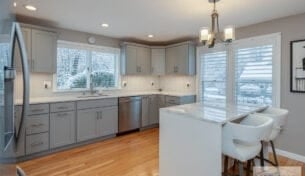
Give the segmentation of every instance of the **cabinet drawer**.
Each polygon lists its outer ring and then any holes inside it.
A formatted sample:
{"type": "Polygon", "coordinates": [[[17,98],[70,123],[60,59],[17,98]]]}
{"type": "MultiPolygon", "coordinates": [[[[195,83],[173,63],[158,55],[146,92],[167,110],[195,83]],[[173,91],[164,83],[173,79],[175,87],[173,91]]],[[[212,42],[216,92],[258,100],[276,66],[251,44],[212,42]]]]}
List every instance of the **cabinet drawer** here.
{"type": "Polygon", "coordinates": [[[27,135],[39,133],[45,132],[49,131],[49,115],[47,114],[43,114],[45,115],[38,115],[32,116],[26,119],[26,133],[27,135]]]}
{"type": "Polygon", "coordinates": [[[118,99],[116,98],[106,98],[104,99],[94,100],[78,101],[77,104],[77,109],[82,109],[97,108],[101,107],[116,106],[118,105],[118,99]]]}
{"type": "Polygon", "coordinates": [[[30,105],[29,108],[28,115],[43,114],[49,113],[49,104],[36,104],[34,105],[30,105]]]}
{"type": "Polygon", "coordinates": [[[71,111],[75,110],[75,103],[73,102],[64,102],[62,103],[54,103],[50,105],[50,111],[53,112],[58,112],[67,111],[71,111]]]}
{"type": "Polygon", "coordinates": [[[165,100],[166,98],[166,104],[175,104],[179,105],[180,103],[180,98],[179,97],[171,96],[166,96],[165,100]]]}
{"type": "Polygon", "coordinates": [[[31,154],[47,150],[49,149],[49,133],[42,133],[40,134],[36,134],[28,136],[26,136],[26,155],[31,154]]]}

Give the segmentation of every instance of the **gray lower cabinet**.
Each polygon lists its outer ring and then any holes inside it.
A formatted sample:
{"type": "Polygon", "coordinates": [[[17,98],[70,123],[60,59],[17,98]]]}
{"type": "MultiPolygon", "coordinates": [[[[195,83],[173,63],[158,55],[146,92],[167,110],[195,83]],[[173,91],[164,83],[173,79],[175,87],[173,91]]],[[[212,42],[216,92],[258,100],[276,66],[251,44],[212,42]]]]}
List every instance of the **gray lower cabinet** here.
{"type": "Polygon", "coordinates": [[[159,106],[158,99],[158,95],[150,95],[148,96],[143,96],[142,99],[142,121],[141,123],[142,127],[147,127],[145,126],[153,125],[159,123],[159,118],[158,114],[159,106]]]}
{"type": "Polygon", "coordinates": [[[141,127],[144,127],[149,125],[149,97],[147,96],[142,96],[142,113],[141,117],[142,115],[141,122],[141,127]]]}
{"type": "Polygon", "coordinates": [[[111,107],[103,108],[99,118],[100,118],[98,122],[99,126],[98,127],[98,136],[105,136],[113,134],[116,134],[118,131],[118,108],[116,105],[115,107],[111,107]]]}
{"type": "Polygon", "coordinates": [[[78,142],[96,138],[99,137],[117,133],[118,131],[118,107],[116,106],[111,106],[113,107],[98,108],[88,109],[78,110],[77,115],[77,140],[78,142]]]}
{"type": "Polygon", "coordinates": [[[51,113],[50,118],[50,148],[54,148],[63,146],[75,143],[76,141],[76,134],[75,136],[76,131],[75,126],[76,128],[75,119],[75,111],[71,111],[67,112],[63,112],[51,113]]]}
{"type": "Polygon", "coordinates": [[[43,133],[35,134],[27,136],[26,137],[26,153],[27,155],[39,152],[44,151],[49,149],[49,133],[47,132],[43,133]]]}
{"type": "Polygon", "coordinates": [[[78,142],[87,140],[95,138],[99,135],[96,134],[98,133],[97,130],[98,125],[97,122],[99,117],[97,116],[99,115],[98,113],[103,109],[101,108],[93,108],[95,109],[90,109],[78,110],[77,115],[77,140],[78,142]]]}
{"type": "Polygon", "coordinates": [[[149,97],[149,123],[150,125],[159,123],[159,119],[158,112],[159,108],[158,103],[158,99],[157,95],[152,95],[150,96],[149,97]]]}

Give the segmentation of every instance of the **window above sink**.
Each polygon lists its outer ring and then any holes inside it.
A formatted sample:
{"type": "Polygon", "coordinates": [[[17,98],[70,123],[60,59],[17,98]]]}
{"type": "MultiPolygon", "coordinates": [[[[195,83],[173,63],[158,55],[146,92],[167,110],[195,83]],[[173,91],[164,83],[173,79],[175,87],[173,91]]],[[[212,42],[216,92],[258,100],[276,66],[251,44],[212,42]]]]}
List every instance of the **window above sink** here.
{"type": "Polygon", "coordinates": [[[119,72],[119,57],[120,51],[118,48],[114,48],[92,45],[71,42],[63,41],[58,41],[57,52],[57,71],[54,77],[54,91],[77,91],[90,90],[90,86],[91,82],[95,89],[115,89],[119,88],[120,73],[119,72]]]}

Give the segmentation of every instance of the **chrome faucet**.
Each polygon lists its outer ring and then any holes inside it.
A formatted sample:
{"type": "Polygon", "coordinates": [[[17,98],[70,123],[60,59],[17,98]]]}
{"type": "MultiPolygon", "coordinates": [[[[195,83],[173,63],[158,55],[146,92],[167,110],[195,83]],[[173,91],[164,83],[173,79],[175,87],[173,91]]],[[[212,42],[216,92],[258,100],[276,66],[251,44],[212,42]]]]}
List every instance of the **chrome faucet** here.
{"type": "Polygon", "coordinates": [[[92,95],[98,92],[96,91],[98,90],[94,90],[94,86],[92,77],[93,77],[92,73],[90,76],[90,94],[92,95]]]}

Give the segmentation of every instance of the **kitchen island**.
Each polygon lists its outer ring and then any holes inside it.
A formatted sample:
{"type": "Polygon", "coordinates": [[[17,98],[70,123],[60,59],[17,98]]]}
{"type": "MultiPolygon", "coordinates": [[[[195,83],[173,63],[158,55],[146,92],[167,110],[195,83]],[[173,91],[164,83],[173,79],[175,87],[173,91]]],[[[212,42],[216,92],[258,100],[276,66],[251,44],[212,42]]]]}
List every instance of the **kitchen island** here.
{"type": "Polygon", "coordinates": [[[222,127],[226,122],[240,119],[252,113],[261,111],[267,108],[267,106],[249,106],[230,104],[226,104],[219,106],[208,105],[201,103],[196,103],[165,108],[160,109],[160,137],[159,152],[160,176],[221,176],[222,172],[222,127]]]}

